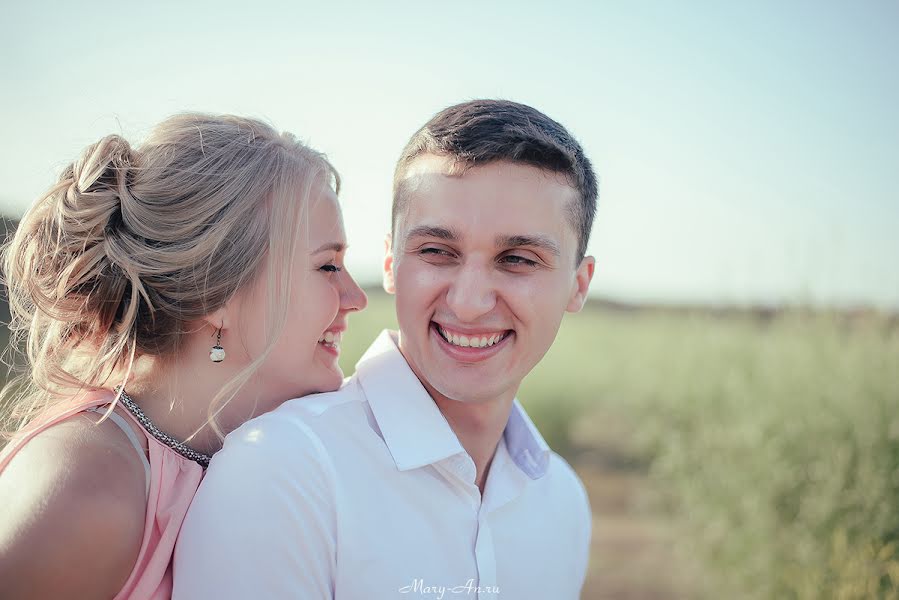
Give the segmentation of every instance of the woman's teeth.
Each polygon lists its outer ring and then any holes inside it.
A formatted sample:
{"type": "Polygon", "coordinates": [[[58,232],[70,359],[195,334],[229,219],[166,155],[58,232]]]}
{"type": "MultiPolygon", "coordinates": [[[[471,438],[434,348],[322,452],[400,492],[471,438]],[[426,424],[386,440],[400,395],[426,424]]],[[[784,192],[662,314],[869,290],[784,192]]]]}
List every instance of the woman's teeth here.
{"type": "Polygon", "coordinates": [[[453,345],[464,347],[475,347],[473,348],[492,346],[501,341],[508,335],[509,331],[475,336],[469,336],[452,333],[444,329],[439,324],[437,326],[438,331],[445,340],[453,345]]]}
{"type": "Polygon", "coordinates": [[[318,342],[319,343],[329,347],[335,348],[339,347],[342,335],[341,332],[336,332],[326,331],[323,335],[318,342]]]}

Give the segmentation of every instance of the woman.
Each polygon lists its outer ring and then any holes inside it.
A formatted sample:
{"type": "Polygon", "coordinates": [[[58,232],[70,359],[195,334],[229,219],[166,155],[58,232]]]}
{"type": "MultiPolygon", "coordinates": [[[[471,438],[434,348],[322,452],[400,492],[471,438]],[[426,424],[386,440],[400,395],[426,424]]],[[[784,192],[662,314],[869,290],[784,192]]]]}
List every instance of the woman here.
{"type": "Polygon", "coordinates": [[[0,455],[0,574],[5,598],[168,598],[171,590],[170,560],[177,532],[211,455],[220,447],[222,436],[248,419],[296,396],[339,388],[343,376],[336,360],[348,313],[365,307],[366,297],[343,267],[345,239],[337,195],[339,177],[323,156],[261,122],[238,117],[185,114],[165,120],[138,149],[116,135],[104,137],[64,171],[57,184],[25,215],[3,257],[15,332],[26,339],[30,370],[19,384],[12,384],[17,433],[0,455]]]}

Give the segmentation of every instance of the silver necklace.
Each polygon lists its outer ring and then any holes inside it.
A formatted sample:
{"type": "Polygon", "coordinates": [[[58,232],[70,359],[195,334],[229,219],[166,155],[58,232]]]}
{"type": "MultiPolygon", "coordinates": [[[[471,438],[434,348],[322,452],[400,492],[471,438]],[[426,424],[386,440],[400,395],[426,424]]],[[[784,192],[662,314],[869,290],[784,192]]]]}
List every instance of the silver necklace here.
{"type": "Polygon", "coordinates": [[[158,429],[128,394],[120,386],[116,386],[115,391],[120,397],[120,401],[131,414],[139,421],[143,428],[155,438],[181,455],[200,464],[203,468],[207,467],[211,458],[210,456],[199,452],[191,448],[184,443],[175,439],[158,429]]]}

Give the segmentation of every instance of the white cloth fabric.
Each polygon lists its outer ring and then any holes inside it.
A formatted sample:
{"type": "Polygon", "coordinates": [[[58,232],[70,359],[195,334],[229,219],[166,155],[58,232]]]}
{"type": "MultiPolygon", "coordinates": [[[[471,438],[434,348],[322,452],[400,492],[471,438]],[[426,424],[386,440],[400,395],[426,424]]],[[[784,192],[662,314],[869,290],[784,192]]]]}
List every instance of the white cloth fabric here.
{"type": "Polygon", "coordinates": [[[223,450],[215,455],[184,523],[175,554],[173,599],[297,598],[351,600],[397,598],[555,600],[577,599],[586,573],[592,516],[583,486],[569,465],[549,448],[519,403],[515,402],[488,475],[483,499],[475,482],[475,466],[444,417],[402,357],[390,332],[383,332],[360,361],[355,375],[338,391],[289,401],[274,411],[250,421],[227,437],[223,450]]]}

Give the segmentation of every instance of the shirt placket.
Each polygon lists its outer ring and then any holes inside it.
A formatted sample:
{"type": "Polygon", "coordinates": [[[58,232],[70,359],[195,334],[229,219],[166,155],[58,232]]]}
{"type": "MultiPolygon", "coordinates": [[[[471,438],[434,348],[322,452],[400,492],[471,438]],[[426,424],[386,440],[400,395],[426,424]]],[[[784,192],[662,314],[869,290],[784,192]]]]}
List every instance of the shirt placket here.
{"type": "Polygon", "coordinates": [[[450,586],[460,586],[459,591],[469,597],[481,600],[496,599],[496,593],[491,594],[489,589],[496,585],[496,562],[494,541],[488,518],[488,510],[482,502],[480,491],[475,483],[476,475],[476,468],[471,458],[466,454],[457,454],[436,465],[445,476],[449,483],[461,491],[469,499],[471,507],[476,517],[477,527],[474,552],[478,577],[472,584],[479,591],[474,596],[465,587],[469,582],[451,582],[450,586]]]}

